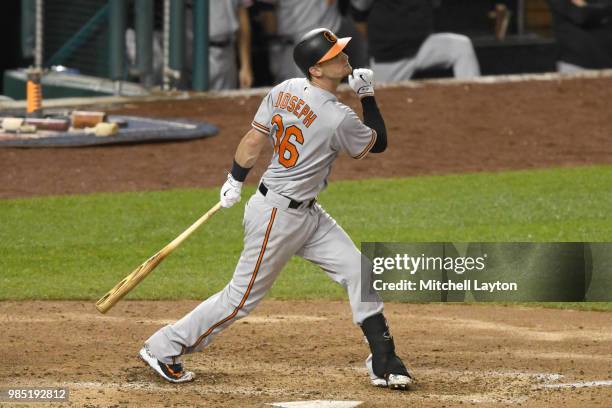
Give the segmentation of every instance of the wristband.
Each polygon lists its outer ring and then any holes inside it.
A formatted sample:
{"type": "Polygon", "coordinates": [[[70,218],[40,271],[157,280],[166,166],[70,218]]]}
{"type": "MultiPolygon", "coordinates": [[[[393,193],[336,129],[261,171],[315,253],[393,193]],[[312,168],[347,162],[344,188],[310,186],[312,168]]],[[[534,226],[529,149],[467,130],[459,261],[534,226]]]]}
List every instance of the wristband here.
{"type": "Polygon", "coordinates": [[[241,166],[234,160],[233,163],[232,167],[231,172],[232,177],[237,181],[242,182],[244,182],[251,168],[245,168],[241,166]]]}

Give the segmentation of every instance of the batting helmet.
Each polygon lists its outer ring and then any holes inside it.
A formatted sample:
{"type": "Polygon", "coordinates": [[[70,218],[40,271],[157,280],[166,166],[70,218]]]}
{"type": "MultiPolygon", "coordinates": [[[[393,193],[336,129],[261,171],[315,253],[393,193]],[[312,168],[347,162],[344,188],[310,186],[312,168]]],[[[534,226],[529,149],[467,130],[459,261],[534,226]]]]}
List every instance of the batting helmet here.
{"type": "Polygon", "coordinates": [[[309,75],[308,71],[310,67],[333,58],[343,50],[352,37],[347,37],[338,39],[331,30],[323,28],[318,28],[310,31],[303,36],[295,47],[293,53],[294,61],[304,74],[308,77],[309,75]]]}

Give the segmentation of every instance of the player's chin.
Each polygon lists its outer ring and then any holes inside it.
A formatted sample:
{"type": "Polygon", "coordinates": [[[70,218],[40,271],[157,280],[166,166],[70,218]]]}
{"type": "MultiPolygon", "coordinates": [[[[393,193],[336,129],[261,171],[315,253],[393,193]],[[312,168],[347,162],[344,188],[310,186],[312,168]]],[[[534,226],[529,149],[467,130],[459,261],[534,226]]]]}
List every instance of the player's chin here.
{"type": "Polygon", "coordinates": [[[347,61],[347,63],[344,70],[344,76],[347,76],[352,73],[353,69],[351,65],[347,61]]]}

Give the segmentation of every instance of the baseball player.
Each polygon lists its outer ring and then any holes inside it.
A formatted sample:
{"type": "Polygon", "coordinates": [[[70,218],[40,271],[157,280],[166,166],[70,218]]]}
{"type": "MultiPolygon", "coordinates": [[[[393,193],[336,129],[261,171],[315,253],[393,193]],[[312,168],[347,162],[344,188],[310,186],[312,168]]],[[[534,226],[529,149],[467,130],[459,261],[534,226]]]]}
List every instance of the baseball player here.
{"type": "MultiPolygon", "coordinates": [[[[217,0],[209,2],[209,30],[208,53],[209,85],[211,90],[243,88],[250,88],[253,83],[253,70],[251,64],[251,25],[249,21],[249,13],[247,9],[251,6],[252,0],[217,0]]],[[[191,75],[193,43],[193,16],[189,7],[185,17],[185,22],[187,29],[187,65],[188,75],[191,75]]]]}
{"type": "MultiPolygon", "coordinates": [[[[217,90],[243,88],[251,88],[253,81],[253,72],[251,58],[251,27],[247,9],[252,6],[252,0],[216,0],[209,2],[209,56],[208,60],[209,68],[209,90],[217,90]]],[[[181,86],[189,88],[192,80],[193,50],[193,1],[189,0],[185,3],[185,65],[182,73],[181,86]]],[[[163,37],[161,27],[153,32],[153,77],[148,85],[162,83],[163,75],[162,71],[163,57],[162,41],[163,37]]],[[[131,65],[136,64],[136,34],[134,28],[127,28],[125,38],[127,55],[131,65]]]]}
{"type": "Polygon", "coordinates": [[[439,2],[428,0],[351,0],[353,15],[361,32],[367,36],[371,58],[370,65],[376,74],[378,82],[387,82],[409,80],[417,71],[433,68],[453,68],[454,78],[467,79],[480,76],[480,66],[472,42],[467,36],[454,33],[434,33],[434,5],[439,2]]]}
{"type": "Polygon", "coordinates": [[[338,39],[329,29],[315,29],[305,34],[294,49],[294,60],[308,78],[296,78],[285,81],[273,88],[262,101],[252,123],[252,127],[242,139],[235,153],[232,169],[220,191],[221,205],[227,208],[240,201],[242,185],[264,146],[272,144],[274,154],[256,192],[244,207],[244,247],[231,280],[225,288],[206,300],[177,322],[162,328],[151,336],[140,351],[140,357],[164,379],[176,383],[194,380],[194,374],[183,369],[182,356],[205,348],[219,332],[238,319],[246,316],[263,298],[284,266],[293,255],[298,255],[320,266],[330,277],[347,289],[354,322],[360,326],[368,342],[371,353],[365,361],[373,385],[405,390],[413,379],[398,356],[383,313],[383,303],[377,296],[375,301],[365,302],[361,300],[361,254],[347,234],[316,201],[317,194],[326,187],[332,163],[340,153],[345,153],[356,159],[362,159],[369,153],[382,153],[387,147],[386,128],[374,97],[373,72],[367,69],[352,69],[343,50],[351,37],[338,39]],[[349,85],[361,99],[364,118],[363,123],[354,111],[338,101],[334,93],[341,80],[349,75],[349,85]]]}
{"type": "MultiPolygon", "coordinates": [[[[270,69],[276,83],[301,75],[303,71],[294,63],[293,56],[294,46],[304,34],[315,28],[322,26],[327,27],[332,31],[342,36],[361,37],[355,26],[353,20],[341,15],[338,0],[258,0],[259,5],[262,9],[264,27],[270,38],[269,53],[270,69]]],[[[343,51],[349,55],[351,60],[359,66],[366,66],[368,62],[366,46],[364,41],[354,41],[343,51]]]]}
{"type": "MultiPolygon", "coordinates": [[[[252,0],[216,0],[209,2],[209,84],[210,90],[245,88],[250,88],[253,81],[253,72],[251,62],[251,29],[247,8],[251,6],[252,0]]],[[[187,4],[185,19],[186,31],[186,82],[191,83],[193,56],[193,15],[190,0],[187,4]]]]}

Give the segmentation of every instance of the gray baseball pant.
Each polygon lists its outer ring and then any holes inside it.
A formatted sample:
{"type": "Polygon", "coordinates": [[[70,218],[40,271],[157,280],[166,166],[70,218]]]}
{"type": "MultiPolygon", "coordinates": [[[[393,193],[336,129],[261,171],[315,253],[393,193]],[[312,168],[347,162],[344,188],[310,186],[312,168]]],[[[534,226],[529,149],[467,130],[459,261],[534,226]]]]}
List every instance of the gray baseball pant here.
{"type": "Polygon", "coordinates": [[[371,66],[375,74],[375,81],[380,82],[390,82],[410,79],[416,71],[435,67],[448,68],[453,68],[455,78],[467,79],[480,76],[480,70],[477,58],[471,41],[467,36],[451,33],[437,33],[429,36],[423,43],[414,57],[391,62],[377,62],[371,59],[371,66]]]}
{"type": "Polygon", "coordinates": [[[347,291],[354,321],[357,325],[367,318],[383,311],[383,303],[377,296],[375,301],[363,302],[361,295],[361,254],[345,231],[317,203],[310,207],[303,205],[297,209],[288,208],[290,200],[269,190],[265,197],[259,191],[252,196],[245,207],[244,220],[244,247],[231,280],[226,287],[206,300],[177,322],[162,328],[151,336],[146,342],[151,352],[161,361],[168,364],[179,362],[182,355],[200,351],[209,344],[217,334],[237,320],[248,315],[264,297],[285,265],[293,255],[298,255],[318,265],[335,281],[343,286],[347,291]]]}

